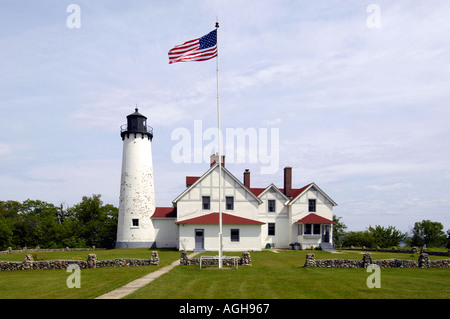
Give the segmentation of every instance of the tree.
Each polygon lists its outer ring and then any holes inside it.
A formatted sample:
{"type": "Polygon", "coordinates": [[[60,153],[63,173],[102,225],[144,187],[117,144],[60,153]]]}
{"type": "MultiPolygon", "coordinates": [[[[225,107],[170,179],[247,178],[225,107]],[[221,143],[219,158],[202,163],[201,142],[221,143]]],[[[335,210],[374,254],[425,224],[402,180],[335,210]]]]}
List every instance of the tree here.
{"type": "Polygon", "coordinates": [[[347,247],[351,246],[355,246],[360,247],[364,246],[368,248],[375,248],[376,246],[374,237],[372,233],[366,230],[367,231],[353,231],[347,232],[345,233],[345,237],[342,244],[347,247]]]}
{"type": "Polygon", "coordinates": [[[14,225],[14,245],[21,247],[33,247],[37,246],[49,248],[54,248],[58,246],[60,230],[60,226],[57,220],[57,208],[53,204],[38,200],[27,200],[22,203],[20,212],[18,212],[14,225]]]}
{"type": "Polygon", "coordinates": [[[345,229],[346,231],[347,227],[343,222],[341,222],[342,217],[338,217],[335,215],[333,215],[333,219],[334,223],[332,227],[333,227],[333,243],[339,245],[341,244],[345,234],[345,229]]]}
{"type": "Polygon", "coordinates": [[[14,247],[14,237],[13,239],[14,233],[13,231],[14,227],[14,223],[18,220],[18,214],[23,208],[22,204],[16,201],[0,201],[0,250],[5,250],[9,247],[14,247]]]}
{"type": "Polygon", "coordinates": [[[11,224],[11,222],[5,219],[0,218],[0,250],[5,250],[13,244],[13,232],[11,224]]]}
{"type": "MultiPolygon", "coordinates": [[[[68,209],[67,215],[75,221],[73,224],[74,230],[76,237],[84,239],[86,245],[90,246],[105,247],[113,247],[116,239],[118,209],[111,204],[104,205],[100,198],[102,195],[94,195],[91,197],[83,196],[80,203],[68,209]]],[[[65,224],[68,217],[66,215],[65,220],[65,224]]]]}
{"type": "Polygon", "coordinates": [[[85,247],[94,245],[98,247],[113,247],[116,239],[118,209],[112,205],[104,205],[98,194],[91,197],[83,197],[81,203],[64,211],[62,205],[58,207],[50,203],[38,200],[27,200],[22,203],[14,201],[0,201],[0,250],[4,250],[10,247],[17,249],[24,247],[58,248],[63,247],[85,247]]]}
{"type": "Polygon", "coordinates": [[[423,220],[420,222],[416,222],[413,229],[412,246],[422,246],[426,245],[426,247],[444,247],[446,244],[447,237],[443,229],[443,225],[439,222],[434,222],[430,220],[423,220]]]}
{"type": "Polygon", "coordinates": [[[448,235],[447,239],[446,248],[450,249],[450,229],[448,230],[447,231],[447,235],[448,235]]]}
{"type": "Polygon", "coordinates": [[[397,246],[406,238],[406,234],[405,234],[398,230],[394,226],[390,226],[386,228],[376,224],[375,228],[369,226],[369,232],[373,235],[375,245],[384,248],[390,247],[397,246]]]}

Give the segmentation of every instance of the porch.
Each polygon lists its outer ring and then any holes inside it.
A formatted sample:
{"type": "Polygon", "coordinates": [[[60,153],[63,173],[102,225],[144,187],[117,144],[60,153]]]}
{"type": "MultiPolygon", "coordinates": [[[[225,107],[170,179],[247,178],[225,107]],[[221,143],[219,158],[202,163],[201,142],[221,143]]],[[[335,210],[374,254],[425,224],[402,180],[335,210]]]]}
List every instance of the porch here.
{"type": "Polygon", "coordinates": [[[302,218],[293,224],[297,225],[297,235],[293,237],[293,242],[298,243],[300,247],[298,249],[315,249],[319,247],[329,249],[333,247],[332,234],[332,227],[333,221],[313,213],[310,214],[302,218]]]}

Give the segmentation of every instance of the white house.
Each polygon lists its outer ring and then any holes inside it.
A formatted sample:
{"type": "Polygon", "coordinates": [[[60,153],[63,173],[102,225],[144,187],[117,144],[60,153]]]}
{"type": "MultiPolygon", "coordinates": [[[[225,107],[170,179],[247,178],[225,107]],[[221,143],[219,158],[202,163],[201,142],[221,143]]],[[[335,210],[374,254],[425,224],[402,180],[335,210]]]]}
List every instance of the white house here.
{"type": "MultiPolygon", "coordinates": [[[[222,203],[223,251],[260,250],[267,247],[290,248],[296,243],[302,250],[319,246],[328,247],[332,246],[332,216],[333,208],[337,204],[313,182],[301,188],[292,188],[292,167],[284,167],[284,188],[279,188],[273,184],[263,188],[253,188],[250,184],[250,172],[246,170],[241,181],[225,168],[223,159],[222,164],[222,203]]],[[[173,207],[157,207],[151,218],[154,229],[154,245],[158,248],[175,247],[181,250],[218,250],[219,244],[219,171],[218,156],[212,154],[210,168],[200,177],[186,176],[186,190],[173,200],[173,207]]]]}

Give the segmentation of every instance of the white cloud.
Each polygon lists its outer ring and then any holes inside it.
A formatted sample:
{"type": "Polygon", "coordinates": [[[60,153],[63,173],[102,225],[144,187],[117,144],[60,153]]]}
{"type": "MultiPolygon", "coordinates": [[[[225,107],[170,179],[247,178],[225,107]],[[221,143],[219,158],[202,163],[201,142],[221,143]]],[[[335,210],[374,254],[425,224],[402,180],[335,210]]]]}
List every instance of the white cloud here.
{"type": "Polygon", "coordinates": [[[394,183],[396,184],[386,185],[369,185],[365,187],[366,189],[378,191],[388,191],[399,190],[408,189],[414,187],[410,184],[408,183],[394,183]]]}
{"type": "Polygon", "coordinates": [[[263,123],[264,125],[271,126],[278,125],[282,123],[282,119],[280,118],[275,118],[277,119],[269,120],[264,120],[263,123]]]}
{"type": "Polygon", "coordinates": [[[12,153],[12,150],[9,144],[1,143],[0,144],[0,156],[4,156],[9,155],[12,153]]]}

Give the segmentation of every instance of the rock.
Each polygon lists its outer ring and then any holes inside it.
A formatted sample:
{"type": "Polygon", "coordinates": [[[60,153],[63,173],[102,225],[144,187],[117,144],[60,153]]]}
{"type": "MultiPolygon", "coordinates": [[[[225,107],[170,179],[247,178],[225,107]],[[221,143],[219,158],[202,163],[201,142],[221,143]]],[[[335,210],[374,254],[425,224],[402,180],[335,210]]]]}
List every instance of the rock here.
{"type": "Polygon", "coordinates": [[[251,266],[251,257],[249,252],[245,252],[242,255],[240,264],[241,263],[242,265],[246,265],[251,266]]]}
{"type": "Polygon", "coordinates": [[[362,267],[366,267],[370,265],[371,263],[372,265],[372,258],[370,253],[364,253],[362,261],[362,267]]]}
{"type": "Polygon", "coordinates": [[[96,254],[89,254],[87,260],[88,268],[96,268],[97,260],[96,254]]]}
{"type": "Polygon", "coordinates": [[[429,257],[427,253],[421,253],[418,260],[418,266],[421,268],[430,268],[430,262],[429,257]]]}
{"type": "Polygon", "coordinates": [[[151,265],[159,265],[160,261],[159,259],[159,255],[157,251],[152,251],[150,262],[151,265]]]}
{"type": "Polygon", "coordinates": [[[189,259],[186,251],[182,251],[181,254],[180,261],[180,265],[188,265],[190,264],[190,260],[189,259]]]}
{"type": "Polygon", "coordinates": [[[312,253],[308,253],[310,254],[306,254],[306,258],[304,267],[316,267],[315,255],[312,253]]]}

